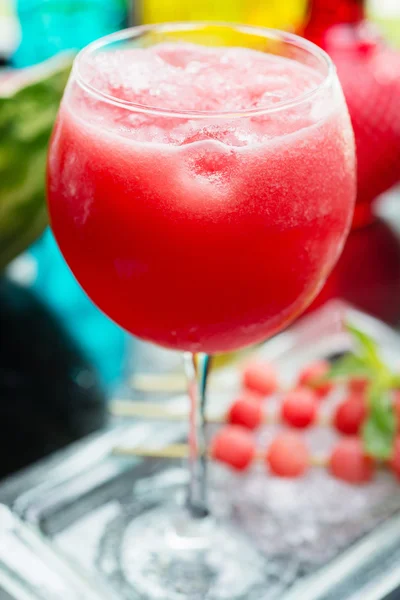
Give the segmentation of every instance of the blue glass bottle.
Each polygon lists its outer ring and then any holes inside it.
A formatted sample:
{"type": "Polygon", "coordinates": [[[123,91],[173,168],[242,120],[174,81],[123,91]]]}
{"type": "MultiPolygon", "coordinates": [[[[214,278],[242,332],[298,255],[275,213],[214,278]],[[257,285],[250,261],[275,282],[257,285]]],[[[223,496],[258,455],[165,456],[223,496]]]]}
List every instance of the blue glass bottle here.
{"type": "MultiPolygon", "coordinates": [[[[49,228],[42,237],[28,252],[37,262],[37,275],[31,286],[59,317],[100,373],[104,382],[110,386],[118,384],[122,376],[128,342],[127,335],[100,312],[88,298],[77,283],[65,262],[49,228]]],[[[22,33],[21,42],[12,60],[15,67],[26,67],[43,61],[62,51],[78,50],[98,38],[118,30],[126,26],[128,0],[17,0],[16,7],[22,33]]]]}

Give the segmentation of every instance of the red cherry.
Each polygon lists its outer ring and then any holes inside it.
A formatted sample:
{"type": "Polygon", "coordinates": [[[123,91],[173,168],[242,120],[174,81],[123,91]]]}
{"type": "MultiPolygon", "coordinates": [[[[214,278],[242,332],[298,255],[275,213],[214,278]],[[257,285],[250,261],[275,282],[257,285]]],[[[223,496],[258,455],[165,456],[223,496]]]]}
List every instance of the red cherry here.
{"type": "Polygon", "coordinates": [[[244,368],[242,374],[242,381],[243,385],[246,389],[264,396],[269,396],[276,392],[278,388],[278,376],[275,367],[266,361],[252,361],[247,363],[244,368]]]}
{"type": "Polygon", "coordinates": [[[369,378],[360,376],[356,376],[351,378],[348,382],[348,388],[350,392],[361,393],[359,394],[365,393],[369,383],[369,378]]]}
{"type": "Polygon", "coordinates": [[[391,459],[389,463],[392,470],[398,479],[400,479],[400,436],[397,436],[395,440],[391,459]]]}
{"type": "Polygon", "coordinates": [[[400,390],[395,390],[393,393],[393,408],[397,423],[397,430],[400,431],[400,390]]]}
{"type": "Polygon", "coordinates": [[[361,393],[350,393],[345,399],[337,408],[334,417],[333,422],[336,429],[340,432],[346,435],[357,435],[362,425],[366,418],[368,413],[365,398],[361,393]]]}
{"type": "Polygon", "coordinates": [[[255,456],[256,452],[256,448],[255,443],[249,431],[237,425],[226,425],[217,432],[212,441],[211,448],[211,455],[214,459],[227,464],[236,470],[241,471],[245,470],[249,467],[255,456]]]}
{"type": "Polygon", "coordinates": [[[228,412],[227,417],[228,422],[233,425],[239,425],[251,430],[258,428],[261,424],[263,420],[263,408],[258,398],[255,398],[253,394],[244,394],[233,403],[228,412]]]}
{"type": "Polygon", "coordinates": [[[308,388],[298,388],[287,393],[283,396],[282,401],[281,415],[283,420],[293,427],[300,428],[305,428],[315,422],[317,414],[317,400],[314,392],[308,388]]]}
{"type": "Polygon", "coordinates": [[[330,456],[329,467],[332,474],[337,478],[345,481],[349,483],[359,484],[369,482],[373,477],[375,470],[374,462],[371,457],[366,456],[360,439],[354,437],[350,438],[344,438],[339,441],[334,448],[330,456]]]}
{"type": "Polygon", "coordinates": [[[312,387],[317,396],[321,398],[325,397],[332,390],[334,386],[332,381],[324,381],[325,376],[327,375],[330,369],[329,361],[321,360],[320,361],[316,361],[310,364],[301,371],[298,380],[300,386],[312,387]]]}
{"type": "Polygon", "coordinates": [[[271,472],[276,475],[282,477],[298,477],[304,474],[310,466],[310,456],[306,445],[303,439],[297,433],[290,432],[279,433],[268,449],[266,456],[266,462],[271,472]]]}

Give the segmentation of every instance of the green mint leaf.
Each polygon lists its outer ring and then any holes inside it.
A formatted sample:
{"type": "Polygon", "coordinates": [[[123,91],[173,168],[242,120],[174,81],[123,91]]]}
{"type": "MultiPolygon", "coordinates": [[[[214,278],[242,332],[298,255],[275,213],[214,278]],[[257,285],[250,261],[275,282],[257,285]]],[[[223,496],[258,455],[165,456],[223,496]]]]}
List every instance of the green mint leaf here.
{"type": "Polygon", "coordinates": [[[347,323],[346,326],[347,329],[358,344],[359,350],[356,354],[364,363],[369,370],[372,378],[376,378],[382,381],[390,381],[391,377],[390,371],[381,359],[377,343],[367,334],[351,324],[347,323]]]}
{"type": "Polygon", "coordinates": [[[391,436],[386,434],[378,427],[376,425],[375,421],[371,420],[367,420],[363,427],[362,433],[362,437],[365,453],[372,457],[379,460],[385,460],[391,457],[392,446],[392,440],[391,436]]]}
{"type": "Polygon", "coordinates": [[[368,391],[369,415],[367,420],[363,427],[362,436],[365,450],[367,454],[377,459],[386,460],[391,456],[396,431],[396,419],[393,410],[389,391],[385,383],[381,381],[375,381],[371,385],[368,391]]]}
{"type": "Polygon", "coordinates": [[[378,348],[376,342],[367,334],[352,324],[350,323],[346,323],[346,328],[359,343],[362,348],[369,354],[373,356],[378,356],[378,348]]]}
{"type": "Polygon", "coordinates": [[[371,370],[362,358],[354,354],[348,353],[336,361],[331,365],[329,373],[327,375],[327,379],[342,379],[354,376],[360,376],[371,377],[371,370]]]}
{"type": "Polygon", "coordinates": [[[394,373],[396,374],[392,374],[390,381],[390,387],[392,388],[399,389],[400,387],[400,374],[394,373]]]}

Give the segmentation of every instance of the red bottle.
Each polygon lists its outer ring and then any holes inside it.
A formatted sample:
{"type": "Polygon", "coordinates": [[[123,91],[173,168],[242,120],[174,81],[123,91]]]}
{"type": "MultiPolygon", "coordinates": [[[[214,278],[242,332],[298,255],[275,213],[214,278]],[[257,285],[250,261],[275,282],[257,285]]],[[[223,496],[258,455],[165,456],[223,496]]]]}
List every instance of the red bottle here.
{"type": "Polygon", "coordinates": [[[400,180],[400,53],[387,45],[376,30],[365,18],[365,0],[311,0],[308,21],[303,31],[304,36],[318,44],[328,52],[336,65],[349,108],[356,139],[358,167],[358,187],[357,204],[354,221],[355,228],[373,221],[372,204],[373,200],[400,180]]]}

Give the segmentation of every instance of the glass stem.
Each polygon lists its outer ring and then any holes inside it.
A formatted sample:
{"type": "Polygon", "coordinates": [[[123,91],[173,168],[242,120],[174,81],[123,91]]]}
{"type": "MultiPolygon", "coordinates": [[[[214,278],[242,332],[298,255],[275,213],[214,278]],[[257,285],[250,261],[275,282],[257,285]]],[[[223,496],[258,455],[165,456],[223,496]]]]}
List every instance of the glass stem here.
{"type": "Polygon", "coordinates": [[[188,391],[190,403],[189,446],[189,463],[190,475],[187,500],[187,507],[194,518],[204,518],[209,514],[207,494],[207,457],[206,426],[206,391],[211,359],[207,354],[201,353],[194,355],[186,352],[184,356],[186,374],[188,381],[188,391]]]}

